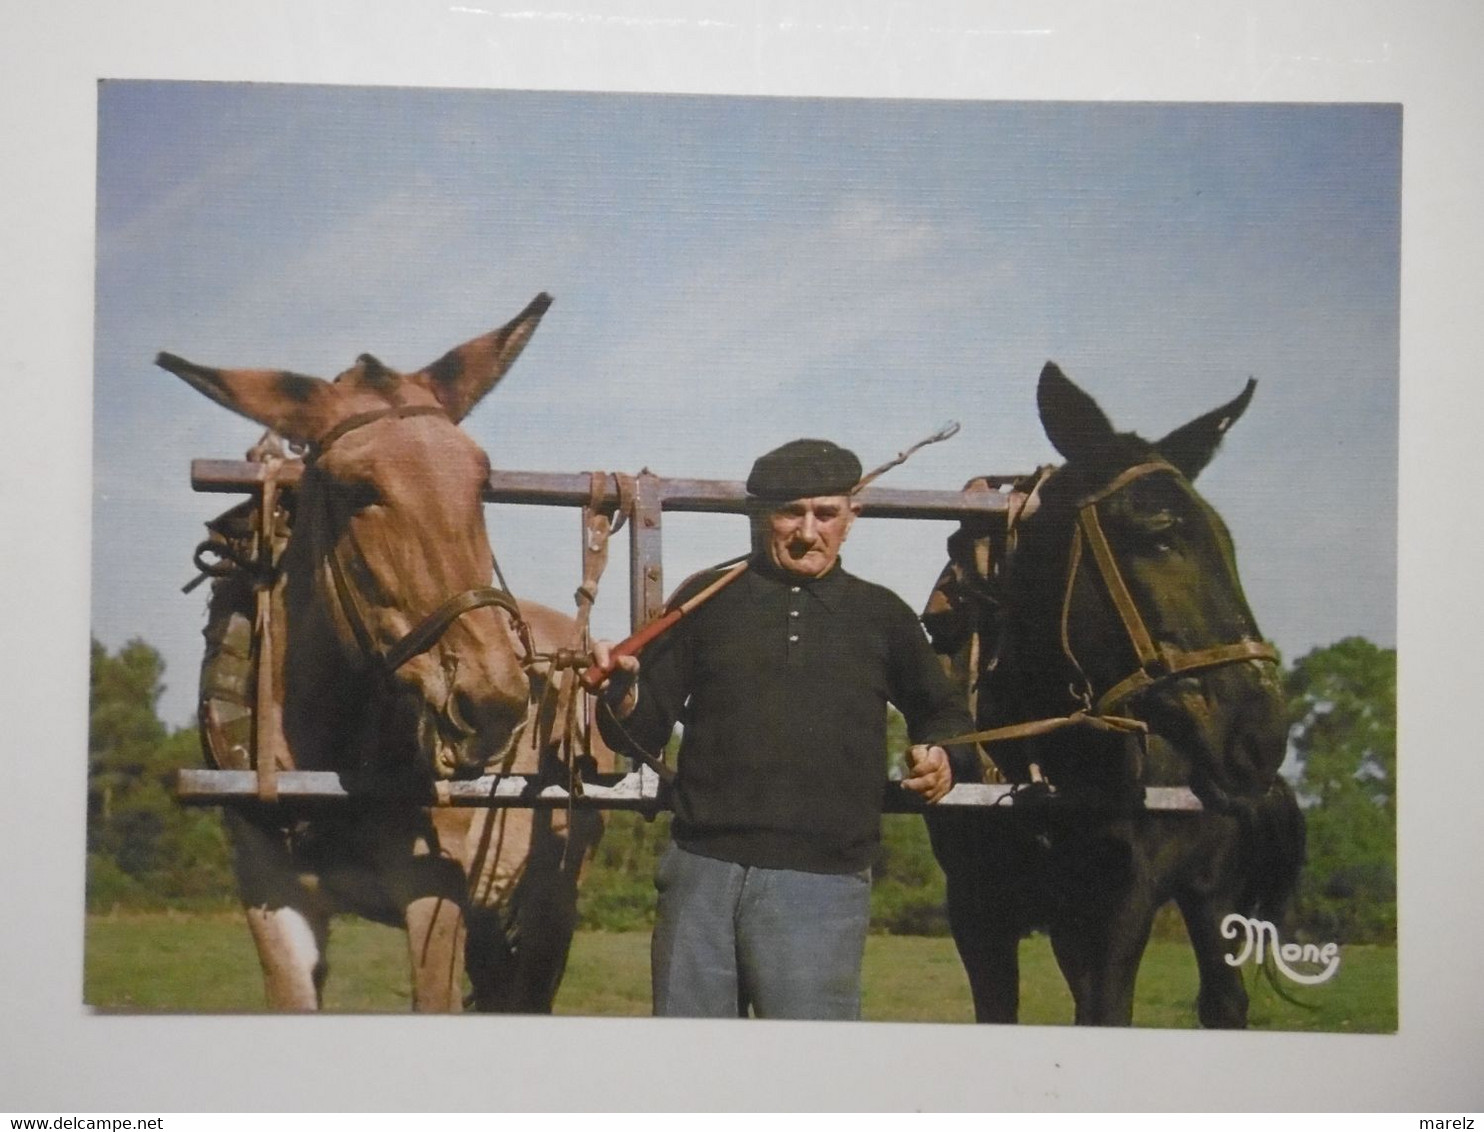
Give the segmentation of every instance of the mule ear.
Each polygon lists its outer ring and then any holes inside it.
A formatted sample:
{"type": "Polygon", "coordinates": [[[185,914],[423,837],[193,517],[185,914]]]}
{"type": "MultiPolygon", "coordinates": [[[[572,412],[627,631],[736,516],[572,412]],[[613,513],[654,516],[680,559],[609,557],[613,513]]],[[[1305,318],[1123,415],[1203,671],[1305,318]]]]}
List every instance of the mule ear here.
{"type": "Polygon", "coordinates": [[[459,421],[488,393],[514,362],[532,335],[553,299],[543,291],[521,313],[503,327],[455,348],[433,363],[409,378],[429,388],[454,421],[459,421]]]}
{"type": "Polygon", "coordinates": [[[220,369],[195,364],[175,355],[161,352],[154,361],[157,365],[175,374],[213,401],[268,428],[293,441],[309,441],[322,434],[330,424],[333,411],[331,385],[320,379],[280,370],[220,369]]]}
{"type": "Polygon", "coordinates": [[[1067,460],[1089,457],[1114,438],[1114,429],[1110,421],[1093,399],[1067,378],[1055,364],[1048,361],[1041,372],[1037,390],[1037,403],[1044,430],[1053,447],[1067,460]]]}
{"type": "Polygon", "coordinates": [[[1249,404],[1256,385],[1255,379],[1249,378],[1243,392],[1229,403],[1200,417],[1173,431],[1155,445],[1157,450],[1188,479],[1194,480],[1212,458],[1225,433],[1241,416],[1249,404]]]}

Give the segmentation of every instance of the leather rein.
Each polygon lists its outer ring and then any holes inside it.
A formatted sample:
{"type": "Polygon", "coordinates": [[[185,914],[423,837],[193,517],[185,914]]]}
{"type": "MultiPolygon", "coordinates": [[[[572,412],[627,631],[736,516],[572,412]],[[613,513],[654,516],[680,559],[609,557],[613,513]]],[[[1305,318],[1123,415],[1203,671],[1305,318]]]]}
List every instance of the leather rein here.
{"type": "MultiPolygon", "coordinates": [[[[509,614],[528,654],[532,651],[530,633],[514,596],[506,590],[491,586],[472,587],[452,595],[384,651],[376,645],[338,554],[332,547],[326,557],[339,604],[363,655],[388,678],[413,658],[431,649],[460,617],[474,609],[496,606],[509,614]]],[[[449,421],[447,413],[440,406],[394,406],[348,417],[313,441],[305,458],[306,466],[311,466],[333,443],[352,431],[384,419],[402,419],[420,416],[437,416],[449,421]]]]}
{"type": "Polygon", "coordinates": [[[1249,661],[1278,662],[1278,652],[1267,642],[1248,639],[1189,652],[1164,643],[1156,644],[1129,590],[1098,516],[1098,504],[1133,482],[1150,474],[1165,473],[1183,478],[1177,468],[1159,459],[1130,467],[1103,488],[1080,499],[1076,505],[1078,514],[1069,559],[1060,620],[1060,639],[1065,654],[1084,682],[1084,700],[1092,701],[1092,686],[1070,646],[1070,622],[1072,595],[1085,546],[1115,608],[1137,660],[1137,668],[1098,697],[1092,708],[1093,716],[1105,716],[1112,709],[1161,682],[1191,672],[1249,661]]]}

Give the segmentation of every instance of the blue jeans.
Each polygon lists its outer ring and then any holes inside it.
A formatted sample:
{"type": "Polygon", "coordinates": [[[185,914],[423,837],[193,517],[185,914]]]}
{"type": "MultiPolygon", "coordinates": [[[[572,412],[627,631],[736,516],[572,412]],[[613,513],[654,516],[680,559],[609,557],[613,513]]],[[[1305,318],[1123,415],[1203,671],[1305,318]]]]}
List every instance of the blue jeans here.
{"type": "Polygon", "coordinates": [[[655,884],[660,897],[652,944],[653,1009],[656,1016],[737,1017],[753,1013],[759,1018],[854,1019],[860,1018],[860,971],[869,916],[870,872],[827,874],[750,867],[693,854],[672,843],[658,865],[655,884]]]}

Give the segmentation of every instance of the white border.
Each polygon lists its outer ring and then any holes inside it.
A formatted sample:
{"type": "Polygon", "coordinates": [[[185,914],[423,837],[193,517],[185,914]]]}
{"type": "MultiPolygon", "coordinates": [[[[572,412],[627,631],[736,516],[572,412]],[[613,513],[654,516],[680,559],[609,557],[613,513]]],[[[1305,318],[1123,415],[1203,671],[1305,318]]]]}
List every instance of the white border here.
{"type": "Polygon", "coordinates": [[[1472,526],[1481,447],[1473,435],[1480,381],[1481,146],[1483,9],[1473,2],[1189,3],[695,2],[655,0],[491,3],[136,0],[97,5],[76,1],[10,9],[0,50],[0,199],[4,204],[0,531],[0,746],[4,929],[0,929],[0,1106],[38,1112],[750,1108],[1467,1110],[1484,1107],[1484,968],[1473,958],[1484,928],[1479,880],[1481,772],[1469,710],[1477,700],[1479,538],[1472,526]],[[107,77],[843,96],[1393,102],[1404,103],[1401,545],[1401,1033],[1395,1036],[1133,1033],[895,1025],[686,1024],[598,1020],[162,1018],[89,1017],[81,1003],[81,892],[87,644],[95,80],[107,77]]]}

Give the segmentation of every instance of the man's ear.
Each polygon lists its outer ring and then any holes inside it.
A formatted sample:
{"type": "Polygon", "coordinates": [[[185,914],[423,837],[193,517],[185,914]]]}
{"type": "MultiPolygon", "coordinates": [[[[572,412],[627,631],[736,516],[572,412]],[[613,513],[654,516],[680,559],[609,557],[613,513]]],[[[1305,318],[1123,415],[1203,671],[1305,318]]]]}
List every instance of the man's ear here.
{"type": "Polygon", "coordinates": [[[864,506],[858,500],[851,498],[848,504],[849,518],[844,532],[847,536],[853,524],[860,516],[864,506]]]}
{"type": "Polygon", "coordinates": [[[768,529],[766,512],[754,503],[749,503],[747,511],[751,545],[754,552],[760,551],[764,547],[768,529]]]}

